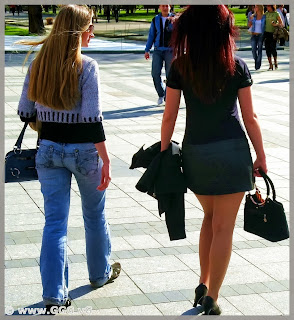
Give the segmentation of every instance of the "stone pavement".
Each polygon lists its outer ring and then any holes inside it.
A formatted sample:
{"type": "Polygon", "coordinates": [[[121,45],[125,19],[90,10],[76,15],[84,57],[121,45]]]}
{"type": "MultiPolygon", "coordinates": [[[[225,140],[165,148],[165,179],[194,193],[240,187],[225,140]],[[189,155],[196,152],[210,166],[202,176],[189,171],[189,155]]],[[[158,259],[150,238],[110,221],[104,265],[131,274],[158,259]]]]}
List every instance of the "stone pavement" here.
{"type": "MultiPolygon", "coordinates": [[[[92,315],[195,315],[202,311],[191,306],[199,276],[198,241],[203,212],[194,195],[190,191],[185,195],[187,239],[169,242],[164,219],[158,216],[156,200],[135,190],[135,185],[144,170],[128,170],[132,156],[144,143],[146,147],[160,140],[160,127],[164,107],[156,106],[157,98],[151,76],[151,62],[144,59],[143,55],[133,54],[99,54],[89,53],[100,65],[104,123],[112,165],[112,182],[107,192],[107,214],[112,236],[112,261],[120,261],[123,273],[112,283],[94,291],[89,285],[85,255],[84,234],[79,192],[75,181],[73,181],[68,233],[69,275],[70,296],[78,314],[77,308],[92,307],[92,315]]],[[[243,227],[243,203],[238,214],[234,235],[232,259],[222,287],[219,302],[223,310],[223,315],[289,315],[289,240],[273,243],[244,232],[243,227]]],[[[5,264],[5,307],[42,307],[41,297],[42,289],[39,271],[39,258],[44,217],[44,207],[38,181],[5,184],[5,219],[6,223],[5,264]]],[[[261,71],[251,71],[254,83],[252,88],[254,104],[262,129],[267,157],[269,173],[276,187],[278,201],[282,201],[289,219],[289,51],[278,51],[279,70],[268,72],[265,54],[261,71]]],[[[5,54],[5,152],[11,150],[22,127],[16,112],[27,66],[22,70],[24,54],[5,54]]],[[[173,140],[181,141],[184,133],[185,119],[184,101],[182,100],[173,140]]],[[[23,147],[35,147],[36,133],[29,128],[24,139],[23,147]]],[[[242,51],[237,54],[248,63],[250,70],[254,70],[253,60],[249,51],[242,51]]],[[[264,182],[259,178],[257,183],[264,193],[264,182]]]]}

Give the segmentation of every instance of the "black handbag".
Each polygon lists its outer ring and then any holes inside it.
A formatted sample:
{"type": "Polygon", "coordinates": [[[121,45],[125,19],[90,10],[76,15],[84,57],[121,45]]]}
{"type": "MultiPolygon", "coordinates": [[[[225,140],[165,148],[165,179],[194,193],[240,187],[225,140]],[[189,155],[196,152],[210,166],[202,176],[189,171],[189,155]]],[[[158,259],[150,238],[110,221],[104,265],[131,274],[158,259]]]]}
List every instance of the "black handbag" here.
{"type": "Polygon", "coordinates": [[[5,157],[5,183],[12,182],[16,182],[29,181],[38,179],[37,172],[35,166],[35,157],[37,152],[37,148],[33,149],[21,149],[21,146],[25,131],[29,122],[26,122],[17,140],[13,150],[7,153],[5,157]]]}
{"type": "Polygon", "coordinates": [[[282,203],[276,201],[276,194],[274,186],[271,180],[263,171],[259,170],[260,173],[264,180],[266,184],[267,192],[267,196],[265,200],[262,199],[259,190],[256,188],[255,194],[247,194],[246,197],[244,212],[244,230],[259,236],[267,240],[274,242],[280,241],[289,238],[289,230],[284,209],[282,203]],[[270,186],[272,190],[272,199],[269,198],[270,192],[270,186]]]}

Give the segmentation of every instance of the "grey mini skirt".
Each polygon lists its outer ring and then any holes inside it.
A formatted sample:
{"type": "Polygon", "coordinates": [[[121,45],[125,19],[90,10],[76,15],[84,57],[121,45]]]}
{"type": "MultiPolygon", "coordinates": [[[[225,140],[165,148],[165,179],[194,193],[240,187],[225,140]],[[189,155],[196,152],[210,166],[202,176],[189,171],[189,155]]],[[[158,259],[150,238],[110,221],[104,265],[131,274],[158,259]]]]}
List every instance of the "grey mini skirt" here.
{"type": "Polygon", "coordinates": [[[187,183],[188,188],[193,192],[200,195],[218,195],[235,193],[252,190],[254,186],[255,179],[253,173],[253,165],[247,138],[240,139],[232,139],[219,141],[206,144],[201,144],[195,145],[183,143],[182,149],[183,157],[183,170],[187,183]]]}

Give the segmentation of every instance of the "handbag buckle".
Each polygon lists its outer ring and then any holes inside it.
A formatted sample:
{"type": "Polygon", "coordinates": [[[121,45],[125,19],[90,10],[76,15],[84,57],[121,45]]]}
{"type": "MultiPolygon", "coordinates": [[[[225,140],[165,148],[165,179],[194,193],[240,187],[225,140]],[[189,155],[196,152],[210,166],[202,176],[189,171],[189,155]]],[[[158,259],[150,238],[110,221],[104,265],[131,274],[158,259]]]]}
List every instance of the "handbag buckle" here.
{"type": "Polygon", "coordinates": [[[20,174],[20,170],[17,168],[10,168],[11,174],[13,176],[17,178],[19,178],[20,174]]]}
{"type": "Polygon", "coordinates": [[[263,218],[264,222],[267,222],[266,214],[264,214],[264,220],[263,218]]]}
{"type": "Polygon", "coordinates": [[[16,146],[14,146],[13,150],[15,154],[18,154],[16,153],[21,154],[22,150],[16,146]]]}

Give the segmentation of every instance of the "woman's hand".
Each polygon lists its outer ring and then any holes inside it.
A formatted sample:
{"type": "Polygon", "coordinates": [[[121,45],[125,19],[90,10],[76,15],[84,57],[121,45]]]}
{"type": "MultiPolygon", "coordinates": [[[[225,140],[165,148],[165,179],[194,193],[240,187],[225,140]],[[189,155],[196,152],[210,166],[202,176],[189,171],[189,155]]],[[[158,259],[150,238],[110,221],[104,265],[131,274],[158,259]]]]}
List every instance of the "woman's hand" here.
{"type": "Polygon", "coordinates": [[[108,163],[104,163],[101,170],[101,178],[100,185],[96,188],[100,191],[102,191],[104,190],[108,187],[111,180],[111,166],[109,161],[108,163]]]}
{"type": "Polygon", "coordinates": [[[254,172],[254,176],[257,177],[261,177],[260,172],[259,174],[259,169],[260,169],[265,173],[267,173],[267,168],[266,161],[265,157],[264,159],[261,159],[257,158],[254,163],[253,166],[254,172]]]}

